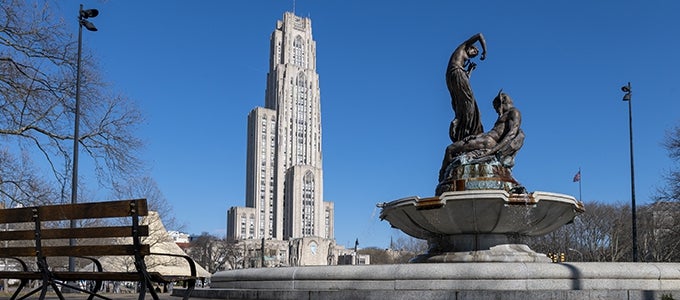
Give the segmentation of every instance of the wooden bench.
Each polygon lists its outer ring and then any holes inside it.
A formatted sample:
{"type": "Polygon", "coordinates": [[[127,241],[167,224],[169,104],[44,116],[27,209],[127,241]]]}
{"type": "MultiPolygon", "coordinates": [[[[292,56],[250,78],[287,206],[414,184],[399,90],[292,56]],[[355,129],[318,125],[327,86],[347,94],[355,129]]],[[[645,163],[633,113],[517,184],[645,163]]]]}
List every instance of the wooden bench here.
{"type": "Polygon", "coordinates": [[[188,285],[183,299],[188,299],[195,286],[197,280],[195,263],[189,256],[151,252],[149,243],[142,243],[142,237],[149,237],[149,225],[140,225],[140,217],[148,215],[146,199],[74,204],[52,205],[4,209],[0,209],[0,257],[6,257],[16,261],[23,270],[9,271],[0,271],[0,278],[21,280],[11,299],[25,299],[40,291],[40,299],[44,299],[50,287],[60,299],[64,299],[59,286],[90,294],[88,300],[98,297],[104,299],[111,299],[99,294],[103,281],[137,281],[139,290],[139,299],[144,299],[147,290],[155,300],[159,299],[152,283],[166,283],[185,281],[188,285]],[[149,272],[144,258],[153,255],[161,255],[184,258],[189,264],[190,275],[171,275],[149,272]],[[98,258],[106,256],[128,256],[134,259],[135,271],[103,271],[98,258]],[[68,257],[90,260],[97,269],[92,271],[69,270],[58,270],[57,264],[47,264],[59,258],[64,260],[68,257]],[[71,228],[65,221],[91,222],[93,226],[71,228]],[[41,283],[39,287],[21,294],[31,280],[36,280],[41,283]],[[92,289],[82,287],[73,283],[81,280],[94,281],[92,289]],[[113,225],[105,220],[115,220],[126,225],[113,225]],[[28,266],[35,263],[37,269],[31,270],[28,266]],[[77,239],[76,245],[70,245],[71,239],[77,239]],[[11,230],[4,230],[10,226],[11,230]]]}

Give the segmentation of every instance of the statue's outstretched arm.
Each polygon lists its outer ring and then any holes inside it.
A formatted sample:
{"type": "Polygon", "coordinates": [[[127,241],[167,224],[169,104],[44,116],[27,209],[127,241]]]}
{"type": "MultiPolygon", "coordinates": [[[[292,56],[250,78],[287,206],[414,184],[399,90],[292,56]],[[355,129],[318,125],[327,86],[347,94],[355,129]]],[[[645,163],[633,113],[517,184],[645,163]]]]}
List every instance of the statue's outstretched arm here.
{"type": "Polygon", "coordinates": [[[486,55],[487,49],[486,42],[482,33],[477,33],[464,42],[465,45],[471,45],[477,42],[479,42],[482,48],[482,54],[480,58],[482,60],[486,59],[486,55]]]}

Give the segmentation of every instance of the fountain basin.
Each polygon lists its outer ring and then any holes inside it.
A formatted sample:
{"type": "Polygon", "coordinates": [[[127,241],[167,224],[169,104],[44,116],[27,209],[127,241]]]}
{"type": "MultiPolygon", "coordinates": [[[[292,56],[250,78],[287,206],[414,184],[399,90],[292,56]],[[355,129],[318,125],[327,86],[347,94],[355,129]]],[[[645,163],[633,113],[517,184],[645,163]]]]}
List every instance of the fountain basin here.
{"type": "Polygon", "coordinates": [[[583,205],[572,196],[554,193],[540,192],[521,194],[512,194],[502,190],[469,190],[465,191],[444,192],[441,196],[425,198],[409,197],[377,205],[382,208],[380,218],[388,221],[391,225],[416,238],[428,240],[430,247],[427,253],[416,258],[413,262],[452,262],[475,261],[498,261],[511,262],[548,261],[547,257],[531,250],[525,245],[513,243],[517,236],[533,236],[546,234],[572,221],[576,215],[584,211],[583,205]]]}
{"type": "Polygon", "coordinates": [[[582,204],[573,197],[567,195],[544,192],[535,192],[528,194],[510,194],[502,190],[469,190],[471,191],[447,192],[438,197],[420,198],[416,196],[401,199],[386,203],[378,204],[382,209],[380,218],[386,220],[393,226],[414,237],[421,239],[428,239],[446,235],[490,233],[511,234],[518,234],[530,236],[541,235],[548,233],[573,220],[576,215],[584,211],[582,204]]]}

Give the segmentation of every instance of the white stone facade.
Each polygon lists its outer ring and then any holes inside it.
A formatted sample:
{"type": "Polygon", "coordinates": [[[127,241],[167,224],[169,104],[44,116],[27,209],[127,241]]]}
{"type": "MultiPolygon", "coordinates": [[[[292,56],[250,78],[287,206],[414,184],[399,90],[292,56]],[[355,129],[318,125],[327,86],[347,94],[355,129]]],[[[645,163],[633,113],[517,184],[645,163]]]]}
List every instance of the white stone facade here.
{"type": "Polygon", "coordinates": [[[190,235],[187,233],[176,231],[168,231],[168,233],[175,243],[189,243],[190,241],[190,235]]]}
{"type": "Polygon", "coordinates": [[[316,236],[324,240],[321,244],[334,244],[333,225],[334,204],[323,200],[323,181],[321,139],[321,117],[319,79],[316,69],[316,44],[312,37],[311,20],[286,12],[271,35],[270,62],[265,95],[265,107],[254,108],[248,116],[247,162],[246,173],[246,207],[231,207],[228,213],[227,237],[235,240],[248,239],[289,240],[316,236]]]}

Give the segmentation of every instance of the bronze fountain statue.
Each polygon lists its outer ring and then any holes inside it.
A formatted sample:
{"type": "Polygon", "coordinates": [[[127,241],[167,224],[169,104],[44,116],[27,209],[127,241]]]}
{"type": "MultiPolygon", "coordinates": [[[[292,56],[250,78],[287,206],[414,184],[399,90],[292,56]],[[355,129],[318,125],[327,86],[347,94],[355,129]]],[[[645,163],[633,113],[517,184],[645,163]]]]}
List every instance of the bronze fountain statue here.
{"type": "Polygon", "coordinates": [[[446,149],[440,170],[434,198],[409,197],[377,205],[382,208],[381,219],[386,219],[395,227],[414,237],[428,240],[429,251],[413,259],[412,262],[457,262],[480,261],[509,262],[545,262],[549,260],[546,255],[534,252],[526,245],[516,243],[517,237],[546,234],[573,220],[575,216],[584,211],[582,204],[571,196],[544,192],[529,192],[513,178],[511,171],[515,163],[515,157],[524,142],[525,135],[521,128],[521,113],[514,105],[512,98],[501,90],[493,100],[493,106],[498,115],[496,122],[491,130],[484,132],[479,109],[470,84],[470,73],[477,68],[473,60],[479,53],[476,43],[480,43],[482,50],[480,60],[486,59],[487,45],[482,33],[478,33],[459,45],[452,53],[446,71],[446,83],[451,96],[451,102],[455,117],[449,126],[449,136],[452,142],[446,149]]]}
{"type": "Polygon", "coordinates": [[[474,44],[479,41],[483,49],[481,59],[486,59],[486,43],[482,34],[478,33],[470,38],[455,49],[451,55],[446,72],[446,81],[451,97],[451,102],[456,118],[451,122],[449,133],[452,143],[447,147],[439,174],[439,183],[435,194],[440,196],[443,192],[461,190],[457,187],[461,166],[481,163],[494,164],[494,177],[502,178],[504,183],[511,189],[520,187],[510,174],[510,170],[514,165],[514,157],[522,146],[524,139],[524,134],[520,127],[521,123],[521,113],[514,106],[512,99],[501,90],[493,101],[493,106],[498,114],[498,118],[493,128],[485,133],[482,126],[480,113],[468,78],[477,65],[471,59],[477,56],[478,51],[474,44]]]}

